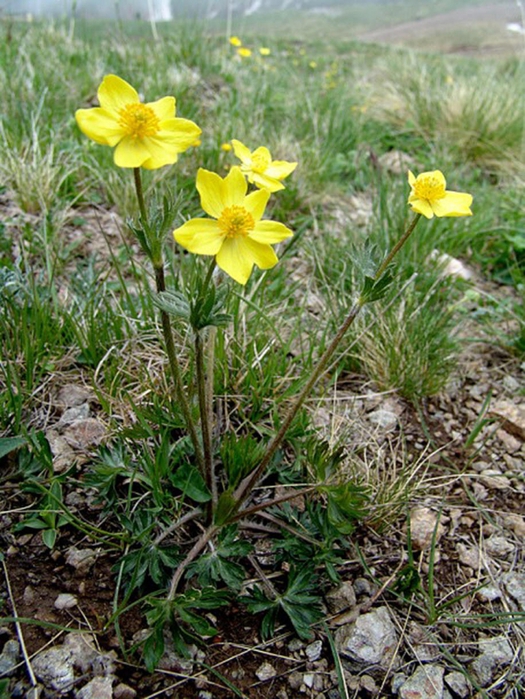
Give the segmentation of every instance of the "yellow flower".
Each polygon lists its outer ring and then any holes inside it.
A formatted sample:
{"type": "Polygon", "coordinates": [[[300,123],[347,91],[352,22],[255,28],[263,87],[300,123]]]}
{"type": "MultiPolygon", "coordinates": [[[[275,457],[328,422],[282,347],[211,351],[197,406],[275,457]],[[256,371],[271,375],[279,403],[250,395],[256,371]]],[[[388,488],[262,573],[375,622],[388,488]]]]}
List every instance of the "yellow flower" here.
{"type": "Polygon", "coordinates": [[[470,208],[473,199],[470,194],[450,191],[446,191],[446,180],[441,171],[423,172],[416,178],[410,170],[408,174],[408,179],[411,189],[408,202],[414,211],[430,219],[434,216],[444,217],[469,216],[473,214],[470,208]]]}
{"type": "Polygon", "coordinates": [[[229,39],[229,43],[233,46],[236,47],[240,47],[242,46],[242,42],[239,37],[235,36],[231,36],[229,39]]]}
{"type": "Polygon", "coordinates": [[[241,160],[241,170],[247,177],[249,182],[254,184],[258,187],[273,192],[284,189],[284,185],[280,181],[293,172],[297,166],[297,162],[276,161],[272,161],[270,151],[266,148],[261,146],[252,152],[238,140],[232,139],[232,143],[235,155],[241,160]]]}
{"type": "Polygon", "coordinates": [[[317,63],[317,62],[312,60],[312,61],[309,62],[309,67],[313,69],[316,69],[318,64],[317,63]]]}
{"type": "Polygon", "coordinates": [[[221,144],[221,150],[225,152],[228,152],[232,150],[232,146],[229,142],[225,142],[221,144]]]}
{"type": "Polygon", "coordinates": [[[177,161],[178,154],[193,146],[201,133],[201,129],[192,121],[175,117],[175,97],[166,97],[147,104],[141,103],[138,94],[134,88],[125,81],[115,75],[106,75],[97,91],[100,107],[76,110],[75,117],[79,128],[88,137],[101,145],[115,146],[114,161],[117,166],[125,168],[143,167],[147,169],[156,169],[177,161]]]}
{"type": "Polygon", "coordinates": [[[198,170],[196,185],[200,195],[202,209],[214,219],[207,218],[190,220],[174,231],[174,238],[182,247],[195,254],[216,256],[217,265],[237,282],[244,285],[248,280],[255,263],[260,269],[270,269],[279,261],[271,246],[293,235],[292,231],[281,223],[261,219],[271,193],[266,190],[257,190],[247,195],[247,183],[239,167],[235,165],[224,179],[212,172],[202,169],[198,170]]]}
{"type": "Polygon", "coordinates": [[[252,52],[249,48],[243,47],[237,49],[237,54],[242,58],[247,58],[251,56],[252,52]]]}
{"type": "Polygon", "coordinates": [[[271,54],[271,52],[270,48],[264,47],[260,47],[259,50],[260,55],[263,56],[267,56],[271,54]]]}

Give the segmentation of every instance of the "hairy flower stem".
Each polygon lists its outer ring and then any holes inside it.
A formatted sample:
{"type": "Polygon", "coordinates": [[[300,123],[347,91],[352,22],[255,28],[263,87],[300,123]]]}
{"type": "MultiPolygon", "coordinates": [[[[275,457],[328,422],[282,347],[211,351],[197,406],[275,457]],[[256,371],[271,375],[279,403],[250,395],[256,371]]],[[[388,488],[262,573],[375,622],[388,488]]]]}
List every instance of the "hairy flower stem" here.
{"type": "MultiPolygon", "coordinates": [[[[319,360],[308,380],[298,395],[283,421],[279,430],[268,446],[267,450],[258,467],[240,483],[233,495],[238,509],[249,495],[267,468],[286,435],[290,426],[304,402],[325,370],[329,362],[346,333],[366,303],[366,299],[360,297],[354,304],[334,337],[319,360]]],[[[412,221],[405,232],[392,249],[378,269],[374,277],[375,282],[379,280],[395,256],[411,235],[420,217],[419,213],[412,221]]]]}
{"type": "MultiPolygon", "coordinates": [[[[178,360],[169,316],[164,310],[160,311],[162,329],[171,372],[174,383],[176,397],[182,411],[185,423],[193,445],[197,462],[201,471],[204,472],[204,459],[201,446],[183,385],[181,368],[178,360]]],[[[151,259],[154,269],[156,288],[158,293],[165,291],[166,287],[164,269],[164,263],[160,241],[155,240],[155,235],[150,231],[140,172],[140,168],[134,168],[134,180],[142,223],[149,240],[151,252],[151,259]]]]}
{"type": "Polygon", "coordinates": [[[416,214],[403,235],[394,246],[378,269],[373,280],[378,281],[384,273],[392,261],[395,256],[411,235],[421,217],[421,214],[416,214]]]}
{"type": "Polygon", "coordinates": [[[169,601],[173,600],[176,594],[179,583],[188,565],[198,556],[208,543],[215,535],[219,531],[220,527],[216,525],[210,525],[206,531],[202,534],[177,568],[172,578],[167,598],[169,601]]]}
{"type": "Polygon", "coordinates": [[[201,422],[202,439],[204,454],[204,470],[206,483],[211,493],[215,488],[215,500],[212,499],[212,507],[209,513],[211,515],[216,505],[217,499],[216,486],[214,489],[213,466],[213,457],[211,433],[211,422],[208,407],[206,384],[206,373],[203,342],[202,331],[196,331],[194,337],[197,388],[201,422]]]}

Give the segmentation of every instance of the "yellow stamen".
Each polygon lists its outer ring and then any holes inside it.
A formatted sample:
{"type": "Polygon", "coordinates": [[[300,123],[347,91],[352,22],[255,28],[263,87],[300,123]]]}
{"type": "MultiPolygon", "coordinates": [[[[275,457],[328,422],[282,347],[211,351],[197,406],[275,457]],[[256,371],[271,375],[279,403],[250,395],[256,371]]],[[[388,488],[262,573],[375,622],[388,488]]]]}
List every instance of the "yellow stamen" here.
{"type": "Polygon", "coordinates": [[[158,118],[150,107],[141,103],[133,103],[127,105],[119,111],[120,116],[119,123],[125,130],[128,135],[134,138],[142,138],[155,135],[159,131],[160,123],[158,118]]]}
{"type": "Polygon", "coordinates": [[[245,236],[254,229],[255,222],[251,214],[245,208],[233,205],[224,209],[218,221],[219,228],[227,237],[231,238],[241,236],[245,236]]]}
{"type": "Polygon", "coordinates": [[[251,157],[251,167],[252,171],[260,174],[264,173],[270,164],[272,160],[266,154],[258,152],[254,152],[251,157]]]}
{"type": "Polygon", "coordinates": [[[413,185],[414,194],[415,194],[417,198],[429,201],[433,201],[441,199],[445,197],[445,182],[436,176],[431,174],[419,175],[413,185]]]}

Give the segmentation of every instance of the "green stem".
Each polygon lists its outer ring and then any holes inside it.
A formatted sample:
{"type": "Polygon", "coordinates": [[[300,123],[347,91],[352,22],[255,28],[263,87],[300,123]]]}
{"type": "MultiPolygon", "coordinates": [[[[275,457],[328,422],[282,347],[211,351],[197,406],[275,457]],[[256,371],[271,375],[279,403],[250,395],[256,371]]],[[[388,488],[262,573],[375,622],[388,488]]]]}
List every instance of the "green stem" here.
{"type": "Polygon", "coordinates": [[[167,599],[170,601],[174,599],[177,591],[178,585],[187,567],[200,553],[206,546],[207,544],[219,530],[220,527],[212,524],[199,538],[186,556],[184,560],[180,563],[175,572],[172,579],[167,599]]]}
{"type": "MultiPolygon", "coordinates": [[[[202,440],[204,452],[204,468],[206,484],[211,492],[213,487],[213,459],[210,416],[207,407],[206,374],[203,343],[201,331],[196,331],[194,338],[196,365],[196,374],[198,397],[201,422],[202,440]]],[[[212,498],[212,511],[214,510],[217,499],[215,492],[215,499],[212,498]]]]}
{"type": "MultiPolygon", "coordinates": [[[[201,447],[183,384],[182,373],[176,352],[170,318],[166,311],[160,311],[162,329],[171,372],[174,381],[176,397],[181,408],[186,426],[194,447],[197,462],[202,473],[204,466],[204,461],[201,447]]],[[[157,293],[164,292],[166,288],[162,250],[162,245],[156,245],[150,230],[147,212],[144,199],[140,168],[134,168],[134,180],[141,218],[145,232],[149,239],[150,248],[153,252],[151,262],[153,263],[157,293]]]]}
{"type": "MultiPolygon", "coordinates": [[[[176,396],[183,414],[187,429],[193,444],[197,461],[202,472],[204,469],[204,460],[200,443],[189,405],[186,396],[182,379],[182,374],[177,357],[169,315],[165,311],[160,310],[161,322],[165,343],[166,350],[175,387],[176,396]]],[[[164,271],[163,267],[154,267],[157,292],[161,292],[166,290],[164,271]]]]}
{"type": "Polygon", "coordinates": [[[140,168],[136,167],[138,168],[134,168],[134,179],[139,208],[140,213],[143,225],[147,228],[147,232],[149,233],[149,228],[148,217],[144,198],[142,182],[140,168]]]}
{"type": "MultiPolygon", "coordinates": [[[[347,331],[353,323],[363,307],[366,303],[365,299],[359,298],[354,304],[334,337],[319,360],[308,380],[298,395],[281,425],[279,430],[269,445],[267,450],[258,467],[240,483],[233,496],[237,502],[237,509],[245,501],[265,471],[285,437],[290,426],[304,402],[325,370],[329,362],[347,331]]],[[[392,249],[378,269],[374,277],[375,282],[381,277],[395,256],[411,235],[421,215],[417,214],[411,222],[405,232],[392,249]]]]}
{"type": "Polygon", "coordinates": [[[395,256],[411,235],[421,217],[421,214],[416,214],[403,235],[396,243],[379,268],[374,276],[374,280],[378,281],[388,267],[395,256]]]}

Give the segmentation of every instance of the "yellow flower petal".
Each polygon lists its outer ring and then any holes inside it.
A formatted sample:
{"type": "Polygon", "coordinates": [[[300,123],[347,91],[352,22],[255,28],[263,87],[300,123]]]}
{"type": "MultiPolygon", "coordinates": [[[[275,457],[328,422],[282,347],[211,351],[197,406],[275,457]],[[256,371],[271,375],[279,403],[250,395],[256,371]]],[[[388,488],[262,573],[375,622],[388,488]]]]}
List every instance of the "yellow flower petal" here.
{"type": "Polygon", "coordinates": [[[154,102],[148,103],[146,106],[150,107],[161,122],[167,119],[172,119],[175,117],[176,109],[176,101],[174,97],[170,96],[166,96],[154,102]]]}
{"type": "Polygon", "coordinates": [[[243,143],[233,138],[231,142],[232,144],[235,156],[240,159],[242,163],[247,164],[251,164],[251,152],[243,143]]]}
{"type": "Polygon", "coordinates": [[[224,181],[220,176],[213,172],[200,168],[198,171],[196,181],[196,187],[200,195],[202,209],[209,215],[217,219],[221,216],[223,209],[227,207],[224,186],[224,181]]]}
{"type": "Polygon", "coordinates": [[[412,200],[408,200],[414,212],[419,213],[423,215],[429,219],[433,218],[434,214],[432,207],[428,201],[415,198],[412,200]]]}
{"type": "Polygon", "coordinates": [[[237,55],[241,57],[242,58],[246,58],[251,57],[252,53],[251,49],[244,47],[240,47],[242,48],[237,48],[237,55]]]}
{"type": "Polygon", "coordinates": [[[195,254],[210,255],[216,255],[219,251],[223,243],[224,237],[215,220],[207,219],[191,219],[173,232],[176,242],[189,251],[195,254]]]}
{"type": "Polygon", "coordinates": [[[129,168],[134,168],[141,167],[144,162],[148,161],[151,157],[150,153],[142,140],[133,138],[129,136],[125,136],[117,145],[114,152],[114,162],[118,167],[129,168]]]}
{"type": "Polygon", "coordinates": [[[245,252],[250,255],[254,263],[261,269],[269,269],[273,267],[278,263],[278,259],[273,248],[269,245],[259,243],[249,236],[242,241],[246,249],[245,252]]]}
{"type": "Polygon", "coordinates": [[[100,108],[93,108],[91,109],[80,109],[76,111],[75,116],[76,121],[81,131],[89,138],[102,145],[115,146],[125,134],[123,128],[110,112],[100,108]]]}
{"type": "Polygon", "coordinates": [[[436,216],[450,217],[451,216],[471,216],[472,212],[470,208],[473,198],[470,194],[447,191],[445,197],[432,203],[433,210],[436,216]]]}
{"type": "Polygon", "coordinates": [[[248,186],[239,166],[233,166],[224,180],[225,206],[244,206],[245,198],[248,186]]]}
{"type": "Polygon", "coordinates": [[[270,191],[262,189],[249,193],[244,200],[244,206],[246,209],[252,216],[255,222],[259,222],[263,215],[270,196],[270,191]]]}
{"type": "Polygon", "coordinates": [[[218,266],[231,277],[240,284],[245,285],[248,280],[252,270],[254,262],[253,255],[249,246],[247,246],[244,238],[226,238],[216,256],[216,261],[218,266]]]}
{"type": "Polygon", "coordinates": [[[283,179],[291,174],[296,168],[298,163],[297,162],[277,161],[273,161],[266,170],[264,174],[271,178],[275,178],[279,180],[283,179]]]}
{"type": "Polygon", "coordinates": [[[110,111],[117,113],[128,104],[140,102],[139,96],[136,90],[124,80],[115,75],[110,74],[104,77],[97,94],[101,107],[110,111]]]}
{"type": "Polygon", "coordinates": [[[235,36],[231,36],[229,39],[229,43],[233,46],[235,47],[239,47],[242,46],[242,43],[239,37],[235,36]]]}
{"type": "Polygon", "coordinates": [[[282,223],[268,220],[264,220],[256,223],[253,231],[249,233],[249,238],[263,244],[275,244],[293,236],[293,232],[282,223]]]}
{"type": "Polygon", "coordinates": [[[193,121],[180,118],[172,118],[164,120],[160,124],[160,128],[157,134],[153,137],[169,146],[176,148],[178,153],[185,151],[194,144],[202,132],[201,130],[193,121]]]}
{"type": "Polygon", "coordinates": [[[249,181],[253,183],[258,187],[271,193],[279,191],[285,188],[283,184],[277,179],[270,177],[265,174],[255,173],[250,173],[248,176],[249,181]]]}

